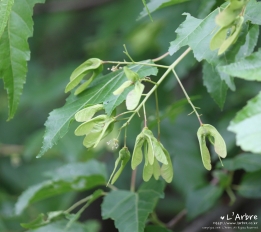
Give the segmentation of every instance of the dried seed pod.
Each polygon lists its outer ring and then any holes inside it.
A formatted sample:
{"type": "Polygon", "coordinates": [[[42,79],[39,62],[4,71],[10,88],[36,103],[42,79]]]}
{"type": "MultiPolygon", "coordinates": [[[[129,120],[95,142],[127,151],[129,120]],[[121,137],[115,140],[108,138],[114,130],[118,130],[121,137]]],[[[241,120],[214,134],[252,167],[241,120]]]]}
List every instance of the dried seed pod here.
{"type": "Polygon", "coordinates": [[[104,124],[107,117],[106,115],[100,115],[96,117],[91,119],[88,121],[83,123],[76,128],[75,133],[76,136],[80,136],[89,134],[95,126],[102,125],[104,124]]]}
{"type": "Polygon", "coordinates": [[[215,34],[212,38],[210,42],[210,48],[211,50],[215,50],[219,48],[226,39],[227,37],[227,33],[229,29],[229,27],[221,27],[215,34]]]}
{"type": "Polygon", "coordinates": [[[220,47],[219,52],[218,50],[218,55],[220,55],[224,53],[233,43],[235,43],[239,35],[242,28],[243,23],[244,21],[244,17],[240,16],[242,17],[239,17],[238,21],[235,27],[235,31],[224,41],[220,47]]]}
{"type": "Polygon", "coordinates": [[[138,74],[138,73],[135,72],[130,69],[129,69],[126,65],[123,69],[126,76],[132,83],[134,83],[140,80],[140,78],[138,74]]]}
{"type": "Polygon", "coordinates": [[[205,125],[199,127],[201,128],[198,129],[197,136],[199,141],[200,149],[202,160],[204,166],[207,170],[211,170],[212,167],[211,162],[210,154],[208,149],[206,145],[206,139],[207,131],[203,126],[205,125]]]}
{"type": "Polygon", "coordinates": [[[197,135],[199,142],[202,159],[204,167],[208,170],[211,170],[211,163],[210,154],[208,149],[206,145],[206,137],[213,144],[215,152],[217,153],[219,157],[225,158],[227,155],[227,151],[225,141],[216,129],[216,128],[211,125],[207,124],[202,124],[198,130],[197,135]]]}
{"type": "Polygon", "coordinates": [[[105,108],[104,107],[102,104],[97,104],[95,105],[89,106],[79,111],[75,114],[75,120],[78,122],[83,122],[87,121],[91,119],[95,113],[105,108]]]}
{"type": "Polygon", "coordinates": [[[134,171],[136,167],[142,162],[143,156],[142,151],[142,147],[144,143],[145,139],[143,132],[141,132],[137,137],[135,143],[134,149],[132,157],[131,166],[134,171]]]}
{"type": "Polygon", "coordinates": [[[129,92],[129,94],[127,96],[126,101],[126,105],[128,110],[134,110],[138,105],[143,92],[145,86],[141,83],[139,81],[135,83],[135,86],[133,90],[129,92]]]}
{"type": "Polygon", "coordinates": [[[86,89],[93,80],[102,70],[103,69],[102,62],[100,59],[94,58],[90,58],[92,59],[89,59],[79,66],[74,70],[70,77],[70,81],[67,85],[65,89],[65,92],[68,92],[77,86],[86,75],[91,74],[91,77],[76,90],[75,95],[79,94],[81,92],[86,89]]]}
{"type": "Polygon", "coordinates": [[[133,82],[131,81],[125,81],[120,87],[113,92],[114,95],[119,95],[127,88],[133,84],[133,82]]]}
{"type": "Polygon", "coordinates": [[[163,164],[160,171],[163,178],[167,183],[171,183],[171,182],[173,178],[174,173],[173,170],[172,162],[170,156],[168,152],[161,143],[161,147],[167,159],[168,164],[163,164]]]}
{"type": "Polygon", "coordinates": [[[128,162],[130,158],[130,153],[127,147],[123,147],[119,152],[119,157],[116,159],[113,172],[112,173],[108,182],[109,184],[110,182],[111,179],[111,184],[114,184],[121,174],[123,170],[128,162]],[[122,162],[121,163],[120,167],[116,173],[115,172],[120,162],[122,162]]]}

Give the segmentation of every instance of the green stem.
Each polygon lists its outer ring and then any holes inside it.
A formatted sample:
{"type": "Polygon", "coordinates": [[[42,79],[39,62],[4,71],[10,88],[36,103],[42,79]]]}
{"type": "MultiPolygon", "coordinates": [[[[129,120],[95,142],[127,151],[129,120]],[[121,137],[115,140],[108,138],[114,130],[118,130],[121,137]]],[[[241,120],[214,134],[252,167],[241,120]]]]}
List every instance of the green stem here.
{"type": "Polygon", "coordinates": [[[135,192],[135,185],[136,181],[137,167],[136,169],[132,171],[131,182],[130,190],[133,192],[135,192]]]}
{"type": "Polygon", "coordinates": [[[64,211],[67,213],[69,213],[80,205],[90,200],[92,196],[88,196],[88,197],[82,199],[77,202],[69,208],[66,210],[64,211]]]}
{"type": "Polygon", "coordinates": [[[127,65],[134,64],[147,66],[151,66],[161,68],[165,68],[165,69],[169,68],[169,66],[154,64],[139,62],[132,62],[122,61],[124,62],[116,61],[103,61],[103,64],[117,64],[121,65],[119,64],[127,65]]]}
{"type": "Polygon", "coordinates": [[[159,108],[158,99],[157,88],[155,91],[156,108],[156,114],[158,129],[158,141],[160,141],[160,123],[159,108]]]}
{"type": "Polygon", "coordinates": [[[190,98],[187,93],[184,87],[179,78],[174,69],[172,69],[173,72],[181,88],[187,99],[187,100],[191,106],[197,117],[199,121],[200,125],[203,125],[202,120],[201,122],[200,116],[197,111],[195,106],[194,105],[191,101],[190,98]]]}
{"type": "Polygon", "coordinates": [[[124,147],[126,147],[127,135],[127,127],[125,127],[124,141],[124,147]]]}
{"type": "Polygon", "coordinates": [[[226,190],[227,193],[230,199],[230,201],[229,205],[231,205],[236,201],[236,197],[234,193],[230,187],[229,186],[226,190]]]}
{"type": "Polygon", "coordinates": [[[166,52],[166,53],[157,58],[156,58],[151,61],[156,62],[164,58],[169,55],[169,52],[166,52]]]}
{"type": "Polygon", "coordinates": [[[132,63],[136,63],[135,62],[129,54],[125,44],[123,45],[125,50],[124,52],[129,58],[132,62],[132,63]]]}
{"type": "Polygon", "coordinates": [[[129,124],[132,119],[135,115],[140,109],[143,105],[148,99],[151,95],[162,82],[167,76],[181,61],[191,50],[191,48],[188,48],[179,58],[172,63],[161,77],[158,81],[156,86],[155,84],[154,87],[148,92],[146,96],[143,100],[134,111],[133,113],[128,120],[122,127],[124,127],[128,124],[129,124]]]}
{"type": "Polygon", "coordinates": [[[147,120],[146,113],[145,104],[143,104],[144,118],[144,127],[147,127],[147,120]]]}
{"type": "Polygon", "coordinates": [[[164,228],[166,228],[166,225],[161,221],[159,219],[156,213],[154,212],[152,213],[151,214],[151,222],[164,228]]]}

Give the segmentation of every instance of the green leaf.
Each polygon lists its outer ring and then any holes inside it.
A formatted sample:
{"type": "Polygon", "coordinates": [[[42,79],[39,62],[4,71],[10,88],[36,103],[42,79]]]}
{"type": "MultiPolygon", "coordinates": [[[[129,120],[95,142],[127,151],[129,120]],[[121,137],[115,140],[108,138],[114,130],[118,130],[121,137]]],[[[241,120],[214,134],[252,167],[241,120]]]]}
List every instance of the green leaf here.
{"type": "Polygon", "coordinates": [[[249,173],[245,174],[239,186],[238,190],[238,194],[239,194],[242,196],[250,198],[260,198],[261,196],[261,180],[260,182],[261,171],[256,171],[258,172],[249,173]]]}
{"type": "MultiPolygon", "coordinates": [[[[159,9],[176,4],[177,4],[188,1],[190,0],[151,0],[147,5],[149,12],[151,13],[159,9]]],[[[139,18],[138,16],[138,20],[148,15],[148,11],[144,8],[142,12],[141,11],[139,18]]]]}
{"type": "Polygon", "coordinates": [[[222,110],[226,99],[226,95],[227,93],[228,87],[224,80],[221,79],[220,76],[221,75],[215,67],[207,62],[204,62],[203,67],[203,82],[206,87],[208,92],[222,110]]]}
{"type": "Polygon", "coordinates": [[[30,204],[34,202],[38,201],[57,195],[67,192],[72,191],[81,191],[85,190],[90,189],[96,186],[105,184],[106,176],[105,165],[93,160],[86,163],[79,163],[69,164],[61,167],[54,171],[49,173],[50,179],[36,185],[32,186],[22,193],[17,202],[15,206],[15,212],[17,215],[21,214],[26,207],[30,204]]]}
{"type": "Polygon", "coordinates": [[[202,188],[191,191],[188,194],[187,202],[186,203],[186,207],[188,211],[188,217],[191,219],[207,211],[212,208],[215,204],[216,202],[222,194],[223,193],[223,189],[222,188],[218,186],[209,185],[202,188]]]}
{"type": "Polygon", "coordinates": [[[90,230],[88,223],[84,224],[76,222],[75,221],[71,227],[72,228],[66,229],[67,221],[65,220],[61,220],[49,224],[45,226],[35,229],[33,229],[26,232],[30,232],[65,232],[63,231],[70,232],[99,232],[96,230],[90,230]]]}
{"type": "Polygon", "coordinates": [[[241,146],[242,149],[246,151],[250,151],[254,153],[261,153],[261,128],[260,124],[261,120],[261,91],[257,96],[250,100],[244,108],[238,112],[235,118],[231,121],[229,126],[228,129],[236,134],[236,137],[237,145],[241,146]]]}
{"type": "Polygon", "coordinates": [[[256,0],[251,0],[247,5],[245,14],[245,18],[246,20],[250,20],[253,24],[261,25],[261,14],[260,16],[261,8],[261,2],[257,2],[256,0]]]}
{"type": "Polygon", "coordinates": [[[0,40],[3,33],[8,22],[9,17],[11,12],[12,7],[14,3],[14,0],[1,0],[0,3],[0,40]]]}
{"type": "MultiPolygon", "coordinates": [[[[234,171],[239,169],[243,169],[248,172],[253,172],[257,171],[261,169],[261,155],[259,154],[244,153],[244,154],[237,155],[236,157],[229,159],[224,160],[223,163],[225,169],[230,171],[234,171]]],[[[221,167],[221,165],[218,165],[218,167],[221,167]]]]}
{"type": "Polygon", "coordinates": [[[30,58],[30,53],[28,44],[27,39],[33,35],[33,22],[32,20],[33,8],[36,3],[43,3],[44,0],[20,0],[14,2],[7,24],[1,38],[0,43],[0,78],[3,78],[5,88],[8,94],[9,116],[8,118],[9,120],[13,118],[18,106],[22,92],[25,81],[27,70],[27,62],[30,58]]]}
{"type": "Polygon", "coordinates": [[[148,182],[143,183],[137,192],[133,192],[121,190],[117,191],[113,191],[106,195],[102,204],[102,215],[103,219],[112,218],[115,222],[115,226],[121,232],[144,232],[145,224],[148,217],[155,207],[158,200],[163,195],[164,187],[164,182],[159,180],[157,181],[152,179],[148,182]]]}
{"type": "Polygon", "coordinates": [[[171,232],[171,231],[165,228],[158,226],[146,226],[145,231],[143,232],[171,232]]]}
{"type": "Polygon", "coordinates": [[[254,80],[261,81],[261,65],[260,61],[261,57],[261,49],[258,50],[258,51],[243,59],[235,63],[234,63],[224,66],[219,67],[219,70],[233,76],[247,80],[254,80]]]}
{"type": "MultiPolygon", "coordinates": [[[[110,115],[115,108],[125,99],[114,101],[114,99],[119,99],[121,95],[117,96],[113,96],[113,91],[117,89],[122,83],[126,81],[126,78],[123,70],[119,70],[108,74],[104,76],[98,76],[93,86],[83,93],[75,97],[69,97],[69,98],[64,106],[51,112],[45,124],[46,128],[45,137],[44,135],[43,145],[39,154],[38,157],[40,157],[57,142],[61,138],[67,133],[70,123],[74,118],[75,114],[82,109],[87,105],[92,105],[99,104],[106,101],[109,99],[111,100],[104,106],[107,114],[110,115]]],[[[137,65],[132,65],[128,67],[138,73],[140,77],[143,77],[157,74],[157,68],[149,66],[137,65]]],[[[149,61],[143,61],[146,62],[151,62],[149,61]]]]}

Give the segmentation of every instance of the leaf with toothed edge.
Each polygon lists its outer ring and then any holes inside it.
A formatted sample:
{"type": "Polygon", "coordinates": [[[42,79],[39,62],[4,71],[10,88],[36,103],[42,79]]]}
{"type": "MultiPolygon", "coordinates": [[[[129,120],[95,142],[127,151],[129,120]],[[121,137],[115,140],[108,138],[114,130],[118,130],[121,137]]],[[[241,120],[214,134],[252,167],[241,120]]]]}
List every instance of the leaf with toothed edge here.
{"type": "Polygon", "coordinates": [[[11,11],[12,7],[14,3],[14,0],[1,0],[0,3],[0,39],[4,31],[6,26],[7,26],[8,21],[11,11]]]}
{"type": "Polygon", "coordinates": [[[13,118],[18,106],[22,92],[26,77],[27,69],[27,62],[30,58],[30,52],[28,43],[27,39],[32,36],[33,32],[33,19],[32,21],[33,8],[36,3],[43,3],[45,0],[20,0],[14,2],[10,14],[7,24],[0,40],[0,78],[3,78],[5,88],[7,92],[8,96],[9,115],[8,120],[13,118]]]}

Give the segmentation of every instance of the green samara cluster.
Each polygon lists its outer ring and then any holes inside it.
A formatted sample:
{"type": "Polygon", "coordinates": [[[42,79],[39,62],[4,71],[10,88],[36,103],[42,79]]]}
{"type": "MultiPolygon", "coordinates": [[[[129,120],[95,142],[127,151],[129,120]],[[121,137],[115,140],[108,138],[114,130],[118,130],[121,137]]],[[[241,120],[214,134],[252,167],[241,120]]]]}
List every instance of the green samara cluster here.
{"type": "Polygon", "coordinates": [[[152,174],[157,181],[161,175],[165,181],[169,183],[173,180],[173,171],[172,162],[170,156],[168,152],[160,142],[156,139],[151,131],[147,127],[146,126],[138,136],[137,136],[133,153],[132,157],[131,166],[134,171],[137,166],[141,163],[143,159],[143,154],[145,158],[143,173],[143,181],[149,181],[152,176],[152,174]],[[162,166],[159,164],[162,163],[162,166]]]}
{"type": "Polygon", "coordinates": [[[216,23],[220,28],[219,29],[212,38],[210,44],[210,49],[213,50],[219,49],[218,51],[218,55],[220,55],[224,53],[230,46],[236,42],[242,28],[242,27],[244,20],[243,14],[244,14],[245,7],[249,0],[230,0],[229,3],[224,10],[217,15],[216,20],[215,19],[216,23]]]}
{"type": "Polygon", "coordinates": [[[113,129],[115,120],[114,115],[110,116],[109,116],[105,114],[101,114],[95,117],[93,117],[95,113],[99,111],[104,109],[102,104],[99,104],[95,105],[89,106],[81,110],[75,114],[75,120],[78,122],[84,122],[76,128],[75,133],[76,136],[85,136],[83,143],[84,146],[88,148],[96,147],[100,141],[110,133],[113,129]]]}

